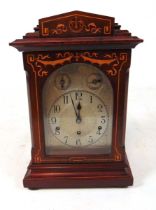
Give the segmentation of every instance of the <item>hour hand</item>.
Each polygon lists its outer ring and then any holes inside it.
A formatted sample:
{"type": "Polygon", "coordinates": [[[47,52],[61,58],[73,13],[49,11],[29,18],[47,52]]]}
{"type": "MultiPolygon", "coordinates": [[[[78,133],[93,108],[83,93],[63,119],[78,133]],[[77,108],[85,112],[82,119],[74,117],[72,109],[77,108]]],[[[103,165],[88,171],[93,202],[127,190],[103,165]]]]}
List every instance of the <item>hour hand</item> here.
{"type": "Polygon", "coordinates": [[[81,108],[80,100],[77,106],[77,110],[79,110],[80,111],[82,107],[81,108]]]}
{"type": "Polygon", "coordinates": [[[76,122],[79,123],[81,122],[81,118],[80,113],[81,107],[82,109],[80,102],[79,102],[77,106],[77,117],[76,122]]]}

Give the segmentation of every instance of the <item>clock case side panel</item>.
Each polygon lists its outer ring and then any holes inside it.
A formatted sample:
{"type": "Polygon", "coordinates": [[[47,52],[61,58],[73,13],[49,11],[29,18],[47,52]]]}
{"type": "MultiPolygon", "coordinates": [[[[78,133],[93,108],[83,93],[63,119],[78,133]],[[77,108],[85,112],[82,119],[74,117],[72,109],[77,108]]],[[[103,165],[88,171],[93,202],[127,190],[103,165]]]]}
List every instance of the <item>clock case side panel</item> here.
{"type": "Polygon", "coordinates": [[[125,141],[126,123],[127,105],[128,89],[129,75],[129,71],[131,59],[131,50],[120,51],[119,49],[119,53],[121,57],[121,61],[123,58],[123,61],[118,69],[117,74],[113,77],[110,78],[112,82],[112,84],[114,91],[114,116],[113,135],[114,144],[113,151],[114,149],[114,154],[116,154],[116,160],[121,161],[125,159],[126,158],[125,145],[125,141]]]}
{"type": "Polygon", "coordinates": [[[40,163],[41,157],[42,159],[43,149],[44,147],[42,139],[43,139],[42,126],[42,117],[40,106],[41,108],[41,101],[39,89],[38,78],[39,73],[38,71],[33,64],[34,62],[34,55],[31,51],[30,55],[29,53],[23,53],[24,68],[26,72],[27,87],[27,91],[29,108],[29,116],[31,132],[31,140],[32,144],[31,155],[31,162],[34,163],[40,163]]]}
{"type": "Polygon", "coordinates": [[[129,72],[131,60],[131,53],[130,51],[128,61],[123,70],[121,73],[121,77],[120,92],[119,99],[120,97],[119,110],[119,116],[118,121],[119,119],[118,129],[120,132],[118,134],[119,144],[122,149],[125,155],[125,140],[126,126],[127,110],[128,96],[128,92],[129,76],[129,72]]]}

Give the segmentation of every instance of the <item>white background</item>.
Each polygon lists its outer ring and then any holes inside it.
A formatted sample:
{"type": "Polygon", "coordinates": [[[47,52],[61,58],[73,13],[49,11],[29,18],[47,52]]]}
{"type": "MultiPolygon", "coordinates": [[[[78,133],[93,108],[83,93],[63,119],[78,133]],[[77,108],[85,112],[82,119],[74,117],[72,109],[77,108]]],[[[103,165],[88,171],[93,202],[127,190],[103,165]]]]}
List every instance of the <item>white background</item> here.
{"type": "Polygon", "coordinates": [[[87,210],[109,210],[116,209],[133,210],[137,209],[146,210],[156,210],[156,81],[156,69],[155,65],[156,57],[156,29],[155,25],[156,15],[156,7],[153,0],[143,1],[109,0],[76,0],[78,1],[70,0],[42,0],[35,1],[29,0],[25,1],[17,0],[12,1],[7,0],[1,1],[0,10],[0,114],[0,195],[1,193],[0,209],[7,210],[12,209],[21,210],[62,210],[78,210],[82,209],[87,210]],[[37,23],[39,18],[55,15],[64,12],[72,11],[73,10],[78,10],[116,17],[116,22],[122,25],[122,29],[127,29],[135,35],[144,39],[144,43],[137,46],[133,51],[130,75],[128,109],[126,139],[126,144],[129,160],[133,173],[135,179],[134,186],[124,189],[79,189],[41,190],[33,191],[23,188],[22,181],[27,166],[30,160],[30,149],[31,147],[26,89],[25,73],[23,69],[22,54],[7,44],[17,38],[21,38],[27,32],[32,31],[32,29],[37,23]]]}

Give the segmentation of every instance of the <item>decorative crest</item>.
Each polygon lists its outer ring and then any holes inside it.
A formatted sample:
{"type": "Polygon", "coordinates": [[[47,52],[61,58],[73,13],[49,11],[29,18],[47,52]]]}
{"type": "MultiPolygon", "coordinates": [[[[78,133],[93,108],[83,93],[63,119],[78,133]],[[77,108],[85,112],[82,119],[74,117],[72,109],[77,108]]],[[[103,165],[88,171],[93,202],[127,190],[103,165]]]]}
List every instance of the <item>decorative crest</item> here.
{"type": "Polygon", "coordinates": [[[105,16],[97,15],[89,13],[77,11],[73,11],[73,12],[66,13],[59,15],[41,19],[39,21],[39,30],[40,36],[45,37],[58,37],[77,36],[77,35],[84,36],[101,36],[110,35],[114,32],[113,31],[114,18],[105,16]]]}

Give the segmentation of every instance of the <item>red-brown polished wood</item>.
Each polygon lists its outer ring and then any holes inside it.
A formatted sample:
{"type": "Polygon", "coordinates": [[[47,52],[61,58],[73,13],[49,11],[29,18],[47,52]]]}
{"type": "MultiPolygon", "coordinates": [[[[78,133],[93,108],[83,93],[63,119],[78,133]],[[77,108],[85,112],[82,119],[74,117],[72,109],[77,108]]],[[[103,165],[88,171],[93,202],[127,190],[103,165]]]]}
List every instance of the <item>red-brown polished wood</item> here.
{"type": "Polygon", "coordinates": [[[35,33],[27,33],[22,39],[13,41],[10,45],[23,52],[24,68],[26,71],[28,91],[31,131],[32,137],[32,158],[23,182],[25,187],[32,189],[45,188],[62,188],[85,187],[125,187],[133,184],[133,179],[126,155],[125,148],[125,138],[126,116],[127,103],[128,81],[131,53],[131,49],[144,40],[132,36],[127,30],[120,30],[120,26],[114,22],[114,18],[106,16],[98,15],[77,11],[67,13],[39,20],[39,24],[35,29],[35,33]],[[112,152],[108,155],[97,154],[75,155],[71,154],[67,155],[45,155],[45,148],[42,106],[42,89],[45,82],[49,75],[61,66],[72,63],[80,63],[88,63],[97,67],[106,74],[112,85],[114,96],[113,125],[112,138],[112,152]]]}

